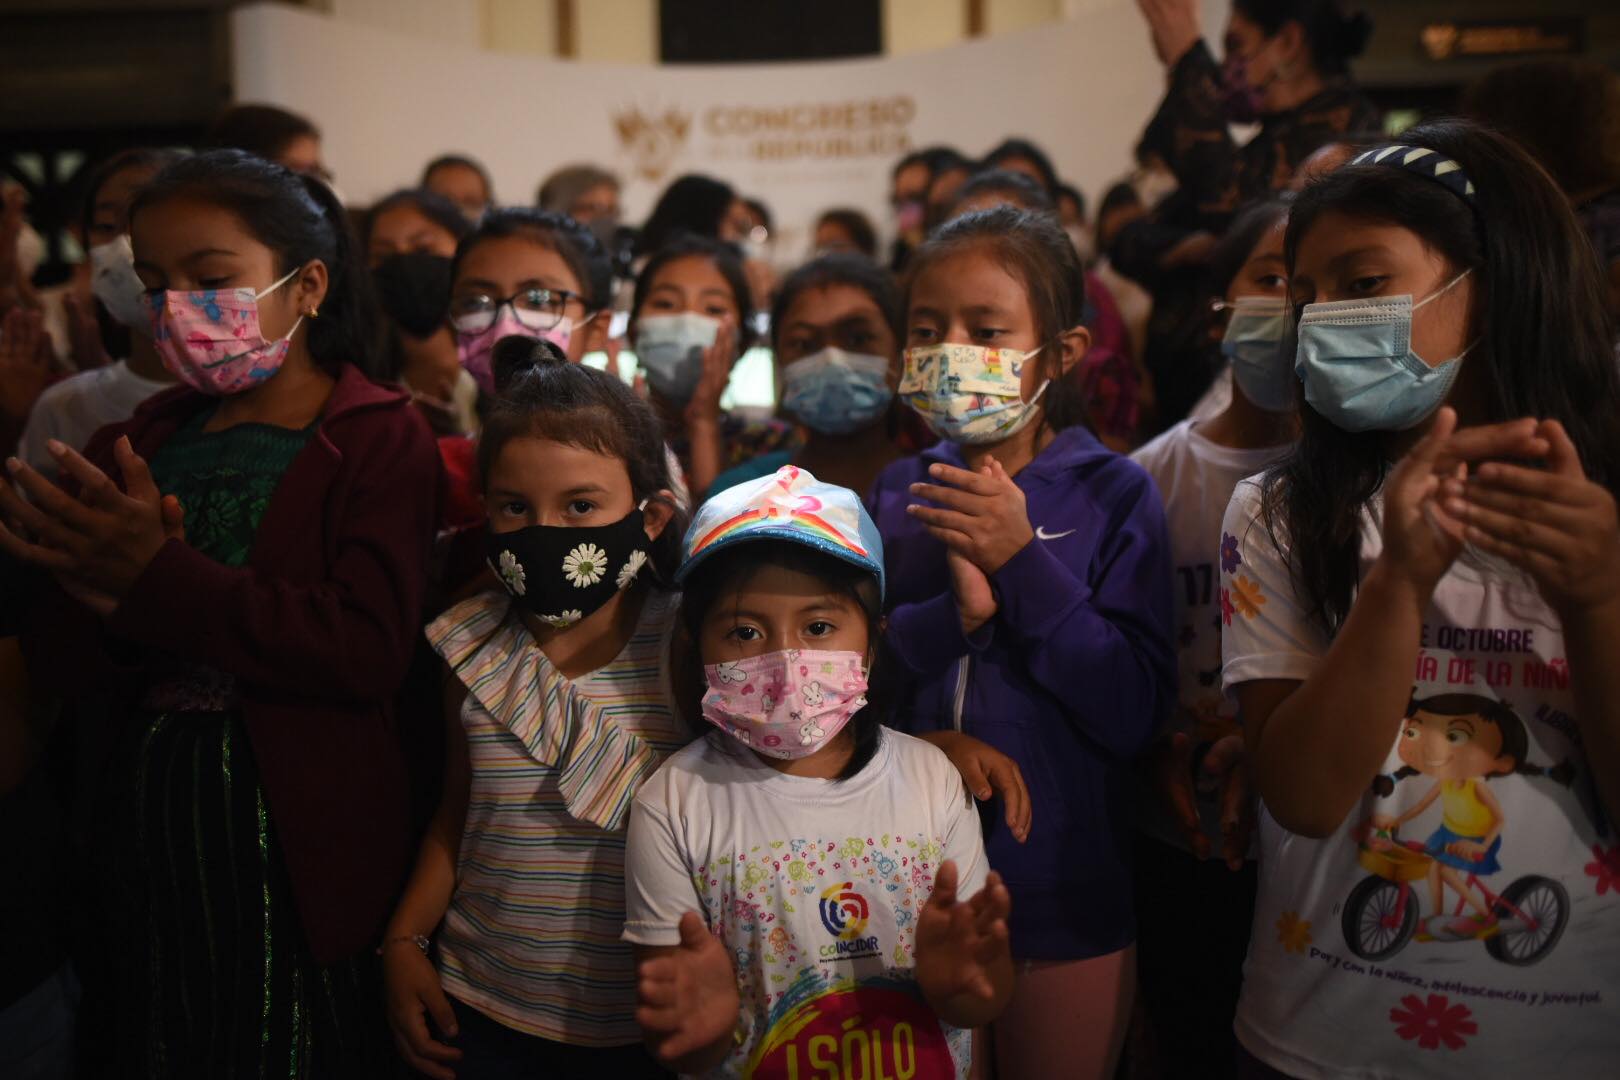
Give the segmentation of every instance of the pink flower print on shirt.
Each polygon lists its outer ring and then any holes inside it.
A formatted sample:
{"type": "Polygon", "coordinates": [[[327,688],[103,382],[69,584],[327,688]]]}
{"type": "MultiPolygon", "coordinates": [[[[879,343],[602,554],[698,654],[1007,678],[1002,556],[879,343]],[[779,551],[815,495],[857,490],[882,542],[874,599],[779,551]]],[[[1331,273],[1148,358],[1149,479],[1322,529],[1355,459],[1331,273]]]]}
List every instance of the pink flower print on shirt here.
{"type": "Polygon", "coordinates": [[[1611,890],[1620,893],[1620,841],[1605,851],[1598,842],[1592,845],[1594,861],[1585,865],[1584,870],[1585,874],[1593,877],[1596,891],[1600,896],[1611,890]]]}
{"type": "Polygon", "coordinates": [[[1463,1047],[1467,1037],[1478,1033],[1478,1024],[1471,1019],[1471,1010],[1465,1005],[1452,1005],[1444,995],[1429,994],[1426,1001],[1412,993],[1400,999],[1402,1007],[1391,1007],[1389,1015],[1399,1037],[1408,1041],[1416,1040],[1421,1049],[1436,1050],[1443,1042],[1447,1049],[1456,1050],[1463,1047]]]}

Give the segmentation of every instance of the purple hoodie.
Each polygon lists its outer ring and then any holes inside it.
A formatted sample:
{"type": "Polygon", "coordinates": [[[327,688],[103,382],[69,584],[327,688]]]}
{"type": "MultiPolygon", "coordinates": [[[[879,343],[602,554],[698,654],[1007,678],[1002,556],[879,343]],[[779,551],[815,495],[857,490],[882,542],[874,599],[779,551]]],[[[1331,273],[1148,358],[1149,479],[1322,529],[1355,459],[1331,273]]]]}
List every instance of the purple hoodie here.
{"type": "Polygon", "coordinates": [[[1075,960],[1125,948],[1134,938],[1129,858],[1134,784],[1129,762],[1146,747],[1175,692],[1170,556],[1161,499],[1146,471],[1103,447],[1086,429],[1067,428],[1016,477],[1037,536],[991,577],[1000,611],[969,639],[962,631],[942,544],[905,511],[911,482],[926,481],[930,464],[964,465],[959,446],[948,442],[892,464],[880,475],[869,501],[886,549],[888,641],[911,680],[894,721],[911,732],[960,728],[1017,760],[1033,800],[1033,821],[1027,844],[1018,844],[998,814],[989,825],[987,855],[1012,892],[1011,947],[1019,959],[1075,960]]]}

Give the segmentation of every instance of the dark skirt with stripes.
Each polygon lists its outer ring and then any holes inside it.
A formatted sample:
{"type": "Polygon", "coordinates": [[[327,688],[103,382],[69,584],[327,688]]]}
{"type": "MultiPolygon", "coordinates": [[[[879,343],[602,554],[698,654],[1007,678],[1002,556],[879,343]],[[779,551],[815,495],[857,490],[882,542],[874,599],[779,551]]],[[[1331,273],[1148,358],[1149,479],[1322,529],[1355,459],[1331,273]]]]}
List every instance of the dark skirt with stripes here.
{"type": "Polygon", "coordinates": [[[249,740],[237,713],[176,712],[136,719],[104,794],[112,876],[103,893],[109,904],[112,1030],[94,1075],[140,1077],[205,1076],[213,1078],[373,1077],[392,1074],[377,965],[370,953],[327,968],[315,963],[304,941],[249,740]]]}

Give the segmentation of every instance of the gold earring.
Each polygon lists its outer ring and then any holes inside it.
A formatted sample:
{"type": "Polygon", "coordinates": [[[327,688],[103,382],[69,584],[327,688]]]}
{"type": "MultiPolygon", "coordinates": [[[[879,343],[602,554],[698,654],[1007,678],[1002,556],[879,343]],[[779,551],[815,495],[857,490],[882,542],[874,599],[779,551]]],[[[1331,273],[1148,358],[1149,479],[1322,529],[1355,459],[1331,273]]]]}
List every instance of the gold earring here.
{"type": "Polygon", "coordinates": [[[304,314],[307,318],[314,319],[319,317],[319,313],[318,309],[312,308],[304,314]]]}

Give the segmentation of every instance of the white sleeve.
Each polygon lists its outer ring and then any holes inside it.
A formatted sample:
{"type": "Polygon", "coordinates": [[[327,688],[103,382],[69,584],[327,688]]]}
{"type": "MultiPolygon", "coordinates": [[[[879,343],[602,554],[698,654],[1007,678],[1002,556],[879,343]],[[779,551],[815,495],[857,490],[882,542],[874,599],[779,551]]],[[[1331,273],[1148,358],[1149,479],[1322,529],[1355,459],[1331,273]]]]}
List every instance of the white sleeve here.
{"type": "Polygon", "coordinates": [[[989,869],[976,804],[969,794],[961,776],[938,749],[945,769],[944,786],[949,792],[945,821],[942,860],[954,860],[958,871],[958,898],[964,901],[983,889],[989,869]]]}
{"type": "Polygon", "coordinates": [[[1219,562],[1221,569],[1220,612],[1223,661],[1222,684],[1227,692],[1240,683],[1263,679],[1303,680],[1313,673],[1330,640],[1324,631],[1309,615],[1296,590],[1287,560],[1285,541],[1275,542],[1260,513],[1260,488],[1253,478],[1238,483],[1223,520],[1219,562]]]}
{"type": "Polygon", "coordinates": [[[633,803],[630,815],[625,864],[626,918],[623,940],[645,946],[671,946],[679,944],[679,921],[689,909],[703,914],[705,910],[665,809],[651,806],[639,796],[633,803]]]}
{"type": "MultiPolygon", "coordinates": [[[[58,422],[58,412],[62,406],[60,390],[53,394],[54,387],[49,387],[34,403],[19,439],[16,455],[46,478],[55,481],[58,474],[56,461],[46,448],[47,441],[54,438],[67,442],[62,436],[61,426],[58,422]]],[[[74,445],[72,449],[83,450],[82,445],[74,445]]]]}

